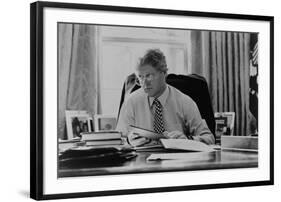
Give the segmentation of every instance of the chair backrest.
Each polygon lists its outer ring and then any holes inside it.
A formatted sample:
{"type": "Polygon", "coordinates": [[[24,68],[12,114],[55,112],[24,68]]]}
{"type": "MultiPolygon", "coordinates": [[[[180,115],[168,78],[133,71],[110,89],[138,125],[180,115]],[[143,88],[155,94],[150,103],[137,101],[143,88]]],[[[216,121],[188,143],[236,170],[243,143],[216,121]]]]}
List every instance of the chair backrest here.
{"type": "MultiPolygon", "coordinates": [[[[201,114],[202,118],[205,119],[206,122],[210,130],[214,135],[215,137],[215,121],[214,114],[212,106],[209,92],[207,83],[204,77],[194,74],[187,75],[183,75],[169,74],[166,79],[166,82],[170,85],[176,88],[193,99],[197,105],[201,114]]],[[[125,83],[123,87],[120,104],[119,109],[119,113],[125,98],[126,90],[125,90],[128,83],[125,83]]],[[[131,87],[126,89],[130,89],[130,93],[136,90],[141,87],[134,83],[133,82],[131,87]]],[[[132,79],[132,75],[130,75],[130,81],[134,81],[132,79]]]]}

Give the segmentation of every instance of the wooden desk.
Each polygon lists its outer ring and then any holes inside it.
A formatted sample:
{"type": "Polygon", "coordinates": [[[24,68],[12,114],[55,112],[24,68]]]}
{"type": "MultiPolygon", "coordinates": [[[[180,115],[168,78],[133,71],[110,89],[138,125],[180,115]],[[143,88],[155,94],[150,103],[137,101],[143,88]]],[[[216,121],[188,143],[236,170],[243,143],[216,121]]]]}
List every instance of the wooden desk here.
{"type": "Polygon", "coordinates": [[[72,165],[70,164],[66,166],[59,166],[58,173],[58,177],[90,176],[93,175],[121,174],[134,173],[160,172],[175,171],[205,170],[214,169],[243,168],[247,168],[258,167],[258,153],[256,152],[241,151],[227,150],[221,150],[209,152],[185,152],[188,158],[184,160],[168,160],[148,161],[146,160],[149,155],[153,153],[166,153],[170,151],[159,150],[161,151],[145,152],[137,152],[137,156],[134,158],[124,162],[114,163],[108,165],[98,166],[87,164],[87,163],[79,165],[72,165]]]}

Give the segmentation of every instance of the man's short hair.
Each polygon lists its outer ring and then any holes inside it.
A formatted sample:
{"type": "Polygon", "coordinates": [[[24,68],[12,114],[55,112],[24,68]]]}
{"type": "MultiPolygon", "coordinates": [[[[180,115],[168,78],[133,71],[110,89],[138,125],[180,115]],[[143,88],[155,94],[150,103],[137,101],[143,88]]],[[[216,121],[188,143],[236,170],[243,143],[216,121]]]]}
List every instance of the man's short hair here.
{"type": "Polygon", "coordinates": [[[167,73],[168,68],[167,67],[165,55],[163,53],[160,49],[149,49],[143,57],[141,58],[140,59],[138,66],[139,67],[147,65],[151,65],[153,67],[157,70],[161,72],[167,73]]]}

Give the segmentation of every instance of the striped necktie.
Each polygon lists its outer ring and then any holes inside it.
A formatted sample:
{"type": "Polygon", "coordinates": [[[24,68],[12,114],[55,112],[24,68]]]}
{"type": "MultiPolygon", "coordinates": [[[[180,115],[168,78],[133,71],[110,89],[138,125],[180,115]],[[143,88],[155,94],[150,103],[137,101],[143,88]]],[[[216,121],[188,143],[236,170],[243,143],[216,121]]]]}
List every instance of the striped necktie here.
{"type": "Polygon", "coordinates": [[[162,111],[162,106],[160,102],[156,97],[153,102],[153,105],[155,105],[154,120],[154,125],[153,123],[154,131],[157,133],[161,134],[165,131],[164,126],[162,111]]]}

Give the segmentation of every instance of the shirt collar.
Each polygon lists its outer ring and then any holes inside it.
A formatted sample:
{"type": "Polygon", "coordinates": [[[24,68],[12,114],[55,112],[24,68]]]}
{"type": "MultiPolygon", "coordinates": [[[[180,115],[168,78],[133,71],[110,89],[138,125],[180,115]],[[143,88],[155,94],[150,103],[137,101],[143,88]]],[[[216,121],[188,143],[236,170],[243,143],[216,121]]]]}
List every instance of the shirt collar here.
{"type": "MultiPolygon", "coordinates": [[[[167,84],[166,88],[162,94],[157,98],[160,102],[162,106],[164,106],[166,102],[169,92],[168,86],[167,84]]],[[[155,98],[156,97],[148,97],[149,101],[149,106],[152,107],[153,102],[155,98]]]]}

